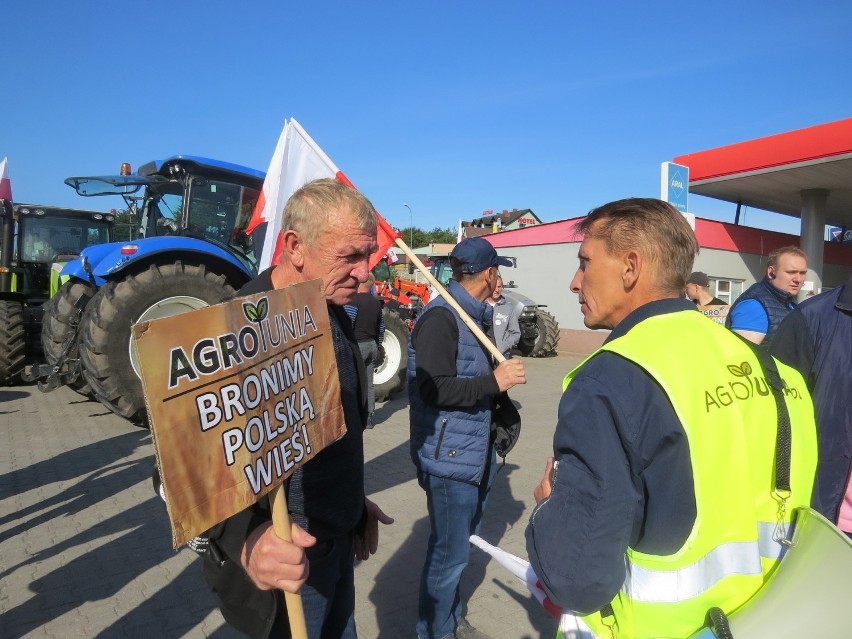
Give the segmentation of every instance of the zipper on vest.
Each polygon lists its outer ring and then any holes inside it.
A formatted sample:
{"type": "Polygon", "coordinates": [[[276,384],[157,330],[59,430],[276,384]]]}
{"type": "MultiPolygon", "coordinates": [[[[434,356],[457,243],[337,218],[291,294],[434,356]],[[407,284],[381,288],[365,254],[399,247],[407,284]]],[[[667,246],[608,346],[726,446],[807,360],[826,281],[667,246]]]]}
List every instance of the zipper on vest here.
{"type": "Polygon", "coordinates": [[[441,429],[436,447],[434,456],[435,460],[438,460],[440,456],[440,452],[448,420],[445,417],[442,421],[441,429]]]}

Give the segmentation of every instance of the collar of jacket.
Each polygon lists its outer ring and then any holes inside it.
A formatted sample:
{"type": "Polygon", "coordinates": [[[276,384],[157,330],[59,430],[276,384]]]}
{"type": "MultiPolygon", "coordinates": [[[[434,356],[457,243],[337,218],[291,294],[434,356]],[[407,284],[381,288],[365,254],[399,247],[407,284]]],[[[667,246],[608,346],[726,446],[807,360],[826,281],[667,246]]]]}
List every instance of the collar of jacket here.
{"type": "Polygon", "coordinates": [[[760,283],[776,298],[785,305],[790,304],[795,304],[795,296],[780,289],[774,286],[766,275],[760,283]]]}
{"type": "Polygon", "coordinates": [[[472,297],[464,287],[460,283],[455,280],[451,280],[448,285],[447,289],[448,293],[452,296],[474,321],[481,325],[491,325],[493,314],[493,310],[490,304],[485,301],[481,302],[472,297]]]}
{"type": "Polygon", "coordinates": [[[635,326],[642,321],[656,315],[677,312],[685,310],[696,310],[696,305],[692,302],[684,298],[667,298],[659,300],[651,301],[637,308],[627,315],[611,332],[604,342],[606,343],[624,335],[635,326]]]}
{"type": "Polygon", "coordinates": [[[852,275],[851,273],[844,286],[844,290],[840,294],[838,301],[835,306],[837,309],[848,312],[852,310],[852,275]]]}

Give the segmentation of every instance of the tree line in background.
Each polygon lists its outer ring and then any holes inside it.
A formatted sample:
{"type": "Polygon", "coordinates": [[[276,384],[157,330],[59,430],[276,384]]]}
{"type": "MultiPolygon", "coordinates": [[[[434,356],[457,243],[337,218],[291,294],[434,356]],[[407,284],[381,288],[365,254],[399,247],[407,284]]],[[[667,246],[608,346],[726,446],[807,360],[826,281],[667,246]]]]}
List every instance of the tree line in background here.
{"type": "Polygon", "coordinates": [[[425,246],[431,243],[456,243],[457,237],[457,229],[449,228],[444,229],[436,227],[429,231],[425,231],[414,226],[412,234],[412,227],[405,227],[407,228],[397,229],[403,240],[408,244],[410,248],[415,248],[425,246]]]}

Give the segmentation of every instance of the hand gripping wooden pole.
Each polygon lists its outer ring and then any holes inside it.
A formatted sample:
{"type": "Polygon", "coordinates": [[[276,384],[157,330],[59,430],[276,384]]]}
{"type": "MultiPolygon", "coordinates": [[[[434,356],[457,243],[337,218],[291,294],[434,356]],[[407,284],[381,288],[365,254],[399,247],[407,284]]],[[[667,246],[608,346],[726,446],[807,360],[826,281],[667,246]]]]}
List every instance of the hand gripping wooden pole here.
{"type": "MultiPolygon", "coordinates": [[[[292,542],[291,526],[287,508],[285,489],[283,483],[275,489],[272,512],[273,529],[277,536],[286,541],[292,542]]],[[[300,593],[290,593],[285,591],[284,595],[291,632],[292,639],[308,639],[302,600],[300,593]]]]}
{"type": "Polygon", "coordinates": [[[399,236],[394,242],[408,257],[423,274],[436,291],[437,290],[447,303],[455,309],[465,324],[477,338],[495,358],[499,362],[505,361],[505,357],[496,346],[482,331],[479,327],[450,295],[422,262],[405,243],[399,236]]]}

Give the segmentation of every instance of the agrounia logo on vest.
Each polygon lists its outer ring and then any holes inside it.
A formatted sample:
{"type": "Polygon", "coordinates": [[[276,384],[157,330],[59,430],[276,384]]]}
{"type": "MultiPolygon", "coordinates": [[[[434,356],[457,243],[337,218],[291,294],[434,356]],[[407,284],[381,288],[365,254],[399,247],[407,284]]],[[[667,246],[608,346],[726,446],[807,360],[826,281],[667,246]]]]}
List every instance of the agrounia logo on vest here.
{"type": "MultiPolygon", "coordinates": [[[[754,374],[751,365],[746,361],[738,365],[734,364],[727,365],[727,369],[736,379],[721,384],[712,389],[704,391],[705,399],[705,409],[708,413],[713,409],[722,409],[730,406],[739,401],[748,401],[757,396],[768,396],[771,392],[769,384],[764,376],[754,374]]],[[[790,386],[785,382],[783,392],[789,398],[802,399],[802,395],[799,390],[790,386]]]]}

